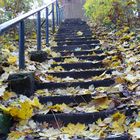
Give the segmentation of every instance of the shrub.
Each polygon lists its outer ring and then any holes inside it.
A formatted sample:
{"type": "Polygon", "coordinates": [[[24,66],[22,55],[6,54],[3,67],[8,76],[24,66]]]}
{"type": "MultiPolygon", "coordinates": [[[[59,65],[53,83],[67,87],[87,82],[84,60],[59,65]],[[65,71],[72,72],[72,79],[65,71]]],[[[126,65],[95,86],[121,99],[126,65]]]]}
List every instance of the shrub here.
{"type": "Polygon", "coordinates": [[[138,8],[137,9],[138,2],[137,2],[133,0],[87,0],[84,6],[86,13],[87,16],[94,21],[99,24],[112,25],[119,25],[119,26],[123,24],[131,25],[132,19],[136,14],[135,13],[137,12],[135,12],[138,8]]]}

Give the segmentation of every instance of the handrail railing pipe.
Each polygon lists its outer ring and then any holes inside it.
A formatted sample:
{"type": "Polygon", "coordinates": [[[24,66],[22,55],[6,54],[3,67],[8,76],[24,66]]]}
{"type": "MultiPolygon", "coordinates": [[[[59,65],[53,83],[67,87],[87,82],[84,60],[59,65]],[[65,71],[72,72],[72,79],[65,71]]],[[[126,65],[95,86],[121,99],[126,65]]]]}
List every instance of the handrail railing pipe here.
{"type": "Polygon", "coordinates": [[[56,1],[56,25],[59,26],[59,4],[57,0],[56,1]]]}
{"type": "Polygon", "coordinates": [[[41,49],[41,15],[39,10],[37,13],[37,50],[40,51],[41,49]]]}
{"type": "Polygon", "coordinates": [[[48,15],[49,17],[49,11],[47,6],[46,9],[46,43],[48,46],[49,42],[49,20],[48,15]]]}
{"type": "Polygon", "coordinates": [[[0,35],[3,35],[9,28],[14,27],[18,24],[19,26],[19,69],[24,69],[25,67],[25,45],[24,47],[25,41],[25,29],[24,20],[31,16],[35,14],[37,14],[37,51],[40,51],[41,49],[41,11],[45,9],[46,11],[46,17],[45,21],[46,25],[45,29],[46,33],[46,44],[49,44],[49,19],[48,17],[51,13],[52,15],[52,28],[53,34],[55,31],[55,14],[56,16],[56,25],[58,26],[61,18],[59,17],[61,12],[60,10],[62,10],[59,6],[58,0],[51,0],[50,3],[35,10],[29,11],[29,12],[22,15],[4,23],[0,24],[0,35]],[[48,8],[51,4],[52,5],[52,9],[50,13],[49,12],[48,8]],[[54,9],[55,7],[56,5],[56,10],[54,9]],[[56,11],[56,15],[55,13],[56,11]]]}
{"type": "Polygon", "coordinates": [[[54,3],[52,3],[52,32],[55,33],[55,18],[54,7],[54,3]]]}

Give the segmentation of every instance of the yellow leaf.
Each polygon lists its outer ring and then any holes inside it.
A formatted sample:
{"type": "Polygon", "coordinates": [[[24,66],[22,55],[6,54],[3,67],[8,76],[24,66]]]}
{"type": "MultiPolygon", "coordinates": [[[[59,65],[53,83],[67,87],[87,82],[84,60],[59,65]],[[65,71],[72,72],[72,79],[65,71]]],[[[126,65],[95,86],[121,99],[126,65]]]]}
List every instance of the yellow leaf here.
{"type": "Polygon", "coordinates": [[[79,31],[77,33],[78,36],[82,36],[83,34],[83,32],[79,31]]]}
{"type": "Polygon", "coordinates": [[[5,100],[8,100],[12,97],[16,96],[15,93],[11,92],[5,91],[3,96],[1,97],[5,100]]]}
{"type": "Polygon", "coordinates": [[[16,49],[16,47],[12,45],[7,44],[3,47],[6,49],[10,50],[11,51],[15,51],[16,49]]]}
{"type": "Polygon", "coordinates": [[[123,125],[120,125],[117,121],[114,121],[112,124],[112,128],[114,132],[121,133],[125,132],[124,131],[124,129],[123,125]]]}
{"type": "Polygon", "coordinates": [[[53,79],[55,78],[51,75],[47,75],[46,78],[46,80],[51,81],[55,80],[53,79]]]}
{"type": "Polygon", "coordinates": [[[109,97],[104,97],[104,96],[101,98],[94,99],[94,101],[96,108],[97,109],[101,110],[109,108],[109,106],[112,101],[107,98],[109,97]]]}
{"type": "Polygon", "coordinates": [[[65,69],[61,66],[57,66],[52,69],[55,71],[63,71],[65,69]]]}
{"type": "Polygon", "coordinates": [[[7,60],[9,64],[15,64],[17,61],[17,57],[15,56],[9,56],[9,58],[7,60]]]}
{"type": "Polygon", "coordinates": [[[121,65],[121,63],[122,62],[119,61],[111,63],[111,67],[117,67],[121,65]]]}
{"type": "Polygon", "coordinates": [[[67,58],[63,61],[66,63],[74,63],[79,61],[79,59],[75,57],[71,58],[67,58]]]}
{"type": "Polygon", "coordinates": [[[128,32],[130,28],[128,26],[124,27],[125,28],[121,31],[124,33],[128,32]]]}
{"type": "Polygon", "coordinates": [[[38,101],[40,100],[36,97],[34,97],[33,102],[32,100],[31,105],[40,109],[44,108],[43,107],[43,105],[38,101]]]}
{"type": "Polygon", "coordinates": [[[0,110],[5,111],[3,112],[8,113],[10,110],[10,108],[7,108],[1,104],[0,106],[0,110]]]}
{"type": "Polygon", "coordinates": [[[135,123],[133,127],[138,128],[140,128],[140,121],[139,121],[135,123]]]}
{"type": "Polygon", "coordinates": [[[53,106],[49,106],[48,109],[50,109],[56,112],[63,112],[67,113],[71,112],[72,109],[67,105],[63,103],[64,104],[57,104],[53,106]]]}
{"type": "Polygon", "coordinates": [[[37,90],[37,92],[35,93],[40,94],[44,94],[46,92],[43,90],[37,90]]]}
{"type": "Polygon", "coordinates": [[[137,100],[136,103],[136,105],[140,106],[140,100],[137,100]]]}
{"type": "Polygon", "coordinates": [[[126,117],[125,115],[119,112],[116,113],[112,115],[113,121],[116,121],[122,123],[125,121],[126,117]]]}
{"type": "Polygon", "coordinates": [[[62,132],[67,134],[71,136],[77,135],[80,136],[85,132],[86,128],[85,124],[79,124],[81,123],[75,124],[70,123],[66,126],[68,127],[63,127],[61,130],[62,132]]]}
{"type": "Polygon", "coordinates": [[[18,113],[19,109],[17,107],[13,107],[9,109],[11,110],[9,111],[11,115],[11,116],[15,117],[19,117],[18,116],[19,111],[18,113]]]}
{"type": "Polygon", "coordinates": [[[8,139],[6,140],[17,140],[24,136],[25,136],[27,135],[23,132],[16,131],[12,131],[8,136],[8,139]]]}
{"type": "Polygon", "coordinates": [[[22,103],[21,102],[20,107],[10,107],[10,111],[9,111],[11,115],[11,116],[21,119],[25,120],[31,118],[33,114],[33,109],[31,103],[28,101],[26,101],[22,103]]]}
{"type": "Polygon", "coordinates": [[[115,80],[116,83],[120,84],[125,83],[125,80],[121,77],[117,77],[115,80]]]}
{"type": "Polygon", "coordinates": [[[114,56],[110,59],[113,61],[117,61],[118,60],[118,56],[114,55],[116,56],[114,56]]]}
{"type": "Polygon", "coordinates": [[[58,57],[57,53],[55,52],[51,52],[51,56],[54,57],[58,57]]]}

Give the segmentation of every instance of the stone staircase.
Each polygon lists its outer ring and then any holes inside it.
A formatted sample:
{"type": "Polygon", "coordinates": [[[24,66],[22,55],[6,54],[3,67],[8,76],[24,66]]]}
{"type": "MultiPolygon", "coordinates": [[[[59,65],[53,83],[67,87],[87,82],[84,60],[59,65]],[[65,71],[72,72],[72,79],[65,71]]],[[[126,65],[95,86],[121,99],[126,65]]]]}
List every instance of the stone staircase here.
{"type": "MultiPolygon", "coordinates": [[[[59,89],[64,90],[70,88],[77,88],[78,92],[82,89],[88,90],[90,87],[92,91],[92,89],[100,87],[111,87],[115,85],[115,81],[113,77],[105,78],[96,78],[103,74],[107,74],[111,75],[114,69],[108,67],[102,62],[107,56],[102,49],[102,47],[99,40],[94,37],[89,27],[86,22],[79,19],[68,19],[63,22],[60,27],[57,33],[56,33],[54,41],[58,42],[56,47],[51,47],[51,50],[60,53],[61,57],[49,57],[50,60],[54,60],[58,64],[52,64],[50,68],[54,68],[60,66],[64,70],[57,72],[56,71],[50,72],[45,72],[50,76],[56,77],[61,79],[70,78],[70,80],[65,82],[65,81],[59,82],[61,81],[45,82],[47,83],[40,82],[36,82],[36,90],[46,89],[54,95],[50,96],[39,96],[39,99],[42,104],[48,104],[50,101],[52,105],[61,104],[65,103],[66,105],[73,104],[74,107],[80,105],[78,104],[84,103],[88,104],[97,94],[94,93],[94,89],[92,95],[91,93],[72,95],[66,93],[61,95],[53,91],[58,91],[59,89]],[[64,61],[67,59],[71,59],[76,58],[79,60],[75,62],[70,62],[68,63],[64,61]],[[71,80],[71,78],[74,79],[75,80],[71,80]]],[[[58,125],[61,121],[65,126],[69,123],[75,123],[73,124],[79,123],[90,124],[98,120],[99,118],[104,119],[115,112],[120,109],[116,105],[110,109],[106,109],[96,112],[92,112],[88,113],[84,112],[67,113],[59,112],[50,112],[46,114],[36,114],[33,118],[35,121],[41,123],[46,122],[50,124],[56,122],[58,125]]],[[[124,135],[116,136],[110,138],[106,138],[106,140],[129,140],[129,136],[125,133],[124,135]]],[[[107,95],[114,94],[112,93],[104,93],[107,95]]],[[[122,93],[117,93],[120,94],[122,93]]]]}
{"type": "MultiPolygon", "coordinates": [[[[92,32],[90,28],[86,22],[79,19],[66,19],[60,26],[57,32],[54,36],[54,40],[56,45],[46,49],[46,51],[37,51],[31,52],[30,56],[31,62],[29,65],[34,64],[32,65],[36,68],[35,73],[28,73],[14,74],[9,76],[9,89],[17,93],[17,95],[22,94],[27,96],[31,99],[34,97],[38,97],[39,100],[43,107],[42,109],[35,110],[35,115],[29,120],[33,120],[36,122],[36,126],[39,126],[39,131],[35,129],[27,138],[31,140],[36,140],[40,139],[40,136],[37,132],[42,133],[44,125],[47,127],[46,131],[52,127],[61,132],[61,128],[70,124],[84,124],[88,127],[87,132],[90,128],[89,126],[93,124],[100,125],[101,129],[104,127],[102,123],[97,121],[102,121],[107,120],[113,116],[113,115],[118,113],[118,116],[114,116],[117,118],[121,113],[127,118],[131,118],[134,114],[138,112],[138,108],[129,101],[133,99],[127,97],[127,90],[123,89],[121,93],[117,88],[118,84],[116,79],[118,78],[114,73],[120,68],[118,65],[112,66],[113,60],[122,62],[118,57],[118,52],[113,50],[113,48],[108,49],[104,49],[98,39],[94,37],[92,32]],[[56,55],[48,54],[47,49],[56,55]],[[107,64],[109,62],[112,64],[107,64]]],[[[106,137],[103,136],[102,140],[131,140],[131,136],[127,132],[123,134],[119,134],[115,132],[112,135],[112,127],[115,121],[114,120],[106,125],[109,129],[105,129],[106,137]]],[[[90,138],[78,136],[69,139],[76,140],[90,140],[90,138]]],[[[41,139],[46,140],[50,139],[45,139],[41,138],[41,139]]],[[[94,139],[94,136],[91,137],[94,139]]]]}

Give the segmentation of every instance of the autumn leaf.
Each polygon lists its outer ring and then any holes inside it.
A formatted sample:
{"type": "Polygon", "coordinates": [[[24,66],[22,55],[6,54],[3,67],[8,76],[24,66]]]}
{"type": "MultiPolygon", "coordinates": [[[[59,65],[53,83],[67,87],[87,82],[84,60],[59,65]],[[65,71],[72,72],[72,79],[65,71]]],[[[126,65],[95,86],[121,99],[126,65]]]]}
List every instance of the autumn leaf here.
{"type": "Polygon", "coordinates": [[[37,97],[33,97],[35,98],[31,101],[31,105],[40,109],[44,108],[42,107],[44,106],[40,103],[38,98],[37,97]]]}
{"type": "Polygon", "coordinates": [[[31,118],[33,114],[33,110],[32,106],[29,101],[24,101],[26,102],[21,103],[19,108],[14,106],[15,107],[10,107],[10,111],[9,111],[11,115],[11,116],[21,119],[25,120],[31,118]]]}
{"type": "Polygon", "coordinates": [[[13,92],[5,91],[3,96],[2,97],[5,101],[10,99],[11,97],[15,97],[17,95],[13,92]]]}
{"type": "Polygon", "coordinates": [[[82,36],[83,34],[83,32],[79,31],[77,33],[78,36],[82,36]]]}
{"type": "Polygon", "coordinates": [[[110,127],[114,130],[111,131],[119,133],[124,133],[125,130],[123,126],[123,122],[121,126],[117,121],[113,121],[115,122],[112,122],[112,126],[110,127]]]}
{"type": "Polygon", "coordinates": [[[23,132],[15,131],[13,131],[9,133],[8,136],[7,140],[17,140],[21,138],[23,138],[27,135],[23,132]]]}
{"type": "Polygon", "coordinates": [[[46,80],[51,81],[55,80],[53,79],[55,78],[51,75],[47,75],[46,78],[46,80]]]}
{"type": "Polygon", "coordinates": [[[7,109],[4,105],[0,104],[0,110],[4,111],[5,113],[9,113],[10,109],[9,106],[7,109]]]}
{"type": "Polygon", "coordinates": [[[115,80],[116,83],[120,84],[125,83],[125,82],[124,78],[120,77],[117,77],[115,80]]]}
{"type": "Polygon", "coordinates": [[[6,44],[5,43],[4,48],[10,50],[11,52],[16,50],[16,47],[12,45],[6,44]]]}
{"type": "Polygon", "coordinates": [[[98,96],[100,97],[97,96],[95,97],[94,98],[93,102],[95,103],[96,109],[103,110],[104,109],[108,109],[110,104],[112,101],[107,98],[109,97],[103,96],[98,96]]]}
{"type": "Polygon", "coordinates": [[[66,126],[68,127],[63,127],[61,130],[62,132],[69,135],[70,136],[78,135],[76,136],[82,136],[84,132],[87,128],[85,125],[86,124],[79,124],[81,123],[74,124],[70,123],[66,126]]]}
{"type": "Polygon", "coordinates": [[[58,104],[51,106],[48,107],[48,109],[50,109],[56,112],[61,112],[70,113],[72,110],[72,108],[71,108],[67,105],[63,103],[64,104],[58,104]]]}
{"type": "Polygon", "coordinates": [[[137,80],[137,76],[136,76],[129,74],[126,76],[125,75],[125,79],[130,82],[133,83],[135,83],[137,80]]]}
{"type": "Polygon", "coordinates": [[[116,121],[122,123],[125,121],[126,117],[125,115],[119,112],[116,112],[116,113],[112,115],[113,122],[114,121],[116,121]]]}
{"type": "Polygon", "coordinates": [[[63,61],[66,63],[74,63],[79,61],[79,59],[75,57],[71,57],[73,58],[67,58],[63,61]]]}
{"type": "Polygon", "coordinates": [[[59,71],[63,71],[65,69],[61,66],[57,66],[52,69],[50,70],[59,71]]]}
{"type": "Polygon", "coordinates": [[[9,56],[9,58],[7,60],[9,64],[15,64],[17,61],[17,57],[15,56],[9,56]]]}
{"type": "Polygon", "coordinates": [[[60,131],[60,130],[52,128],[48,128],[50,129],[46,129],[40,132],[39,131],[39,136],[43,137],[47,137],[57,139],[58,135],[59,137],[61,132],[60,131]]]}

